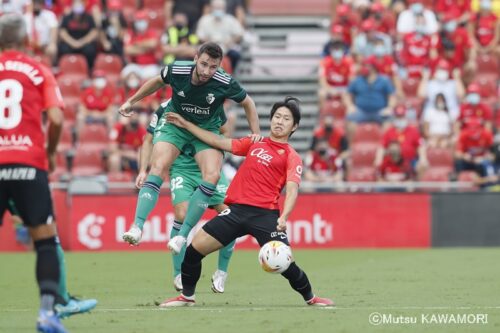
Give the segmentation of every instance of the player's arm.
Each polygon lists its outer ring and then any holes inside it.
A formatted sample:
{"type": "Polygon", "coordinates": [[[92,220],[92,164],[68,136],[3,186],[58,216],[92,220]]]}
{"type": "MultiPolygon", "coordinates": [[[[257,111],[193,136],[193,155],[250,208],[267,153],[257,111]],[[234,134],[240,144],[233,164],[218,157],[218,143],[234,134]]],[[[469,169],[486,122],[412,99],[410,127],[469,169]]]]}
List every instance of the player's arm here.
{"type": "Polygon", "coordinates": [[[186,120],[181,116],[174,112],[167,112],[167,122],[171,123],[179,127],[187,130],[199,139],[209,145],[215,148],[225,151],[232,152],[232,140],[226,137],[220,136],[212,132],[205,130],[190,122],[186,120]]]}
{"type": "Polygon", "coordinates": [[[49,122],[48,133],[47,152],[49,163],[49,171],[53,171],[55,168],[55,160],[57,145],[58,145],[62,130],[64,117],[62,110],[58,107],[51,107],[47,109],[47,115],[49,122]]]}
{"type": "Polygon", "coordinates": [[[286,231],[286,222],[296,203],[298,195],[299,184],[293,181],[288,181],[286,184],[286,195],[283,207],[282,213],[278,219],[278,223],[277,230],[280,231],[286,231]]]}
{"type": "Polygon", "coordinates": [[[143,84],[136,93],[127,100],[119,109],[119,113],[126,117],[131,116],[132,111],[130,110],[133,105],[147,96],[151,95],[159,89],[166,85],[160,74],[150,79],[143,84]]]}
{"type": "Polygon", "coordinates": [[[260,134],[260,128],[258,115],[255,104],[252,98],[248,95],[247,95],[243,101],[239,104],[244,108],[246,115],[246,116],[250,129],[253,134],[260,134]]]}

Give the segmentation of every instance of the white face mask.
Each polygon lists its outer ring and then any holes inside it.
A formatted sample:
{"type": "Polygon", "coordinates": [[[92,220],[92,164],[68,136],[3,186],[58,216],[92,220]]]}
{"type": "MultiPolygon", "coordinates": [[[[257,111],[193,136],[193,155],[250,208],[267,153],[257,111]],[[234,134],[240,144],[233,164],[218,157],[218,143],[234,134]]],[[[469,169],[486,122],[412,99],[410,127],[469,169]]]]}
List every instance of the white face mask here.
{"type": "Polygon", "coordinates": [[[102,89],[106,86],[106,82],[107,83],[105,78],[95,78],[93,81],[93,85],[98,89],[102,89]]]}
{"type": "Polygon", "coordinates": [[[395,127],[399,129],[403,129],[407,126],[408,122],[407,119],[403,118],[396,118],[393,123],[395,127]]]}
{"type": "Polygon", "coordinates": [[[139,20],[134,23],[134,26],[137,31],[142,32],[146,31],[146,30],[148,27],[148,22],[145,20],[139,20]]]}
{"type": "Polygon", "coordinates": [[[344,51],[342,50],[333,50],[331,53],[332,58],[336,60],[340,60],[343,56],[344,55],[344,51]]]}
{"type": "Polygon", "coordinates": [[[73,13],[78,14],[82,14],[85,10],[85,6],[81,3],[76,3],[78,4],[75,4],[72,8],[73,13]]]}
{"type": "Polygon", "coordinates": [[[446,105],[443,103],[439,102],[436,104],[436,108],[439,110],[444,110],[446,109],[446,105]]]}
{"type": "Polygon", "coordinates": [[[137,88],[140,84],[140,83],[139,79],[135,78],[131,78],[127,80],[127,85],[128,87],[133,89],[137,88]]]}
{"type": "Polygon", "coordinates": [[[420,14],[424,11],[424,7],[422,3],[413,3],[410,7],[411,11],[415,14],[420,14]]]}
{"type": "Polygon", "coordinates": [[[487,10],[491,10],[492,6],[491,1],[489,0],[481,0],[480,3],[480,9],[487,10]]]}
{"type": "Polygon", "coordinates": [[[225,13],[223,10],[217,9],[212,11],[212,15],[216,18],[219,19],[223,17],[225,13]]]}
{"type": "Polygon", "coordinates": [[[448,71],[444,70],[442,70],[438,69],[435,74],[435,78],[440,81],[447,81],[449,79],[449,75],[448,71]]]}

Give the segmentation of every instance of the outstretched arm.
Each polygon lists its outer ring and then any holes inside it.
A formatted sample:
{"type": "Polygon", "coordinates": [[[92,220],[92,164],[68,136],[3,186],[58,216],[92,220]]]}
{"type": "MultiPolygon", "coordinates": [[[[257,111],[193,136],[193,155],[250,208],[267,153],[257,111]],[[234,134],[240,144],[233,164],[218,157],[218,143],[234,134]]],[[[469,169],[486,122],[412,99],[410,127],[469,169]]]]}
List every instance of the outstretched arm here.
{"type": "Polygon", "coordinates": [[[173,124],[179,127],[187,130],[199,139],[209,145],[215,148],[225,151],[232,152],[232,139],[224,137],[203,129],[188,121],[178,114],[174,112],[168,112],[166,118],[168,122],[173,124]]]}
{"type": "Polygon", "coordinates": [[[157,91],[158,89],[162,88],[165,84],[163,80],[160,75],[152,78],[145,82],[136,93],[125,102],[119,109],[119,113],[127,117],[132,115],[131,107],[137,102],[157,91]]]}

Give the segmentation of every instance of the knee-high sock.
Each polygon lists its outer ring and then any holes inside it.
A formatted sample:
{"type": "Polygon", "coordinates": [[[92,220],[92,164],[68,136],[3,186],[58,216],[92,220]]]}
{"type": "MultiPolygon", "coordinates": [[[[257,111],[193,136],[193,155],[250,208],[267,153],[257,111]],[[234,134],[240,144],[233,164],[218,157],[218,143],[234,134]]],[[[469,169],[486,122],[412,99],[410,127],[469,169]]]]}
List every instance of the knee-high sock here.
{"type": "Polygon", "coordinates": [[[188,234],[200,219],[203,214],[207,208],[209,201],[215,190],[216,186],[213,184],[203,181],[198,187],[191,197],[184,222],[180,230],[179,235],[187,238],[188,234]]]}
{"type": "Polygon", "coordinates": [[[182,263],[182,278],[183,290],[182,294],[189,297],[194,295],[197,283],[200,277],[202,265],[202,259],[205,257],[197,251],[192,245],[187,247],[184,259],[182,263]]]}
{"type": "Polygon", "coordinates": [[[161,184],[162,186],[163,181],[161,177],[149,174],[139,193],[135,216],[134,221],[137,226],[142,230],[145,222],[148,216],[155,206],[158,200],[161,184]]]}
{"type": "Polygon", "coordinates": [[[286,271],[281,274],[283,276],[288,280],[292,288],[296,291],[301,294],[305,301],[311,300],[314,296],[312,292],[312,288],[307,276],[293,261],[292,263],[286,271]]]}
{"type": "MultiPolygon", "coordinates": [[[[173,254],[173,252],[172,251],[173,269],[173,275],[174,277],[181,273],[181,265],[185,255],[186,249],[186,244],[184,244],[179,254],[173,254]]],[[[178,235],[180,229],[183,223],[176,221],[175,220],[170,234],[170,239],[178,235]]]]}
{"type": "Polygon", "coordinates": [[[218,269],[227,273],[229,262],[233,253],[234,248],[236,240],[233,241],[226,246],[222,248],[219,250],[218,263],[218,269]]]}
{"type": "Polygon", "coordinates": [[[57,294],[59,277],[60,277],[59,264],[56,247],[56,240],[54,236],[49,238],[40,240],[34,242],[34,247],[37,255],[36,264],[36,276],[41,296],[41,309],[47,311],[52,311],[53,309],[54,301],[57,294]]]}
{"type": "Polygon", "coordinates": [[[59,262],[59,268],[60,274],[58,288],[58,295],[62,300],[65,304],[71,299],[67,290],[66,278],[66,274],[65,259],[64,252],[60,244],[60,242],[58,238],[56,240],[57,244],[56,246],[57,254],[59,262]]]}

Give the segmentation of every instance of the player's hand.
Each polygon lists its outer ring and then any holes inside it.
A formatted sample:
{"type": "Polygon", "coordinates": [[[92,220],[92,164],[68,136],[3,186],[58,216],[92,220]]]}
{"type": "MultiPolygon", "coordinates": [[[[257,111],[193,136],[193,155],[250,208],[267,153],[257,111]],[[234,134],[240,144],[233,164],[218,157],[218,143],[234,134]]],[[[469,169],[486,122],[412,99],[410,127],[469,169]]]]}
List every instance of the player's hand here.
{"type": "Polygon", "coordinates": [[[131,115],[135,112],[131,109],[132,107],[131,102],[127,101],[121,106],[120,107],[118,111],[122,116],[128,117],[133,116],[131,115]]]}
{"type": "Polygon", "coordinates": [[[252,133],[254,134],[248,134],[247,137],[251,138],[251,139],[253,143],[261,141],[263,138],[264,137],[259,134],[258,134],[252,133]]]}
{"type": "Polygon", "coordinates": [[[286,221],[283,217],[279,217],[277,221],[278,225],[277,226],[277,231],[281,232],[285,232],[287,227],[286,226],[286,221]]]}
{"type": "Polygon", "coordinates": [[[135,185],[139,190],[142,187],[146,179],[147,175],[148,174],[144,171],[138,174],[135,181],[135,185]]]}
{"type": "Polygon", "coordinates": [[[56,154],[55,152],[50,154],[48,154],[48,158],[49,172],[50,173],[54,171],[56,166],[56,154]]]}
{"type": "Polygon", "coordinates": [[[188,122],[180,115],[178,113],[172,112],[168,112],[166,116],[166,119],[168,123],[171,123],[181,128],[186,128],[188,122]]]}

